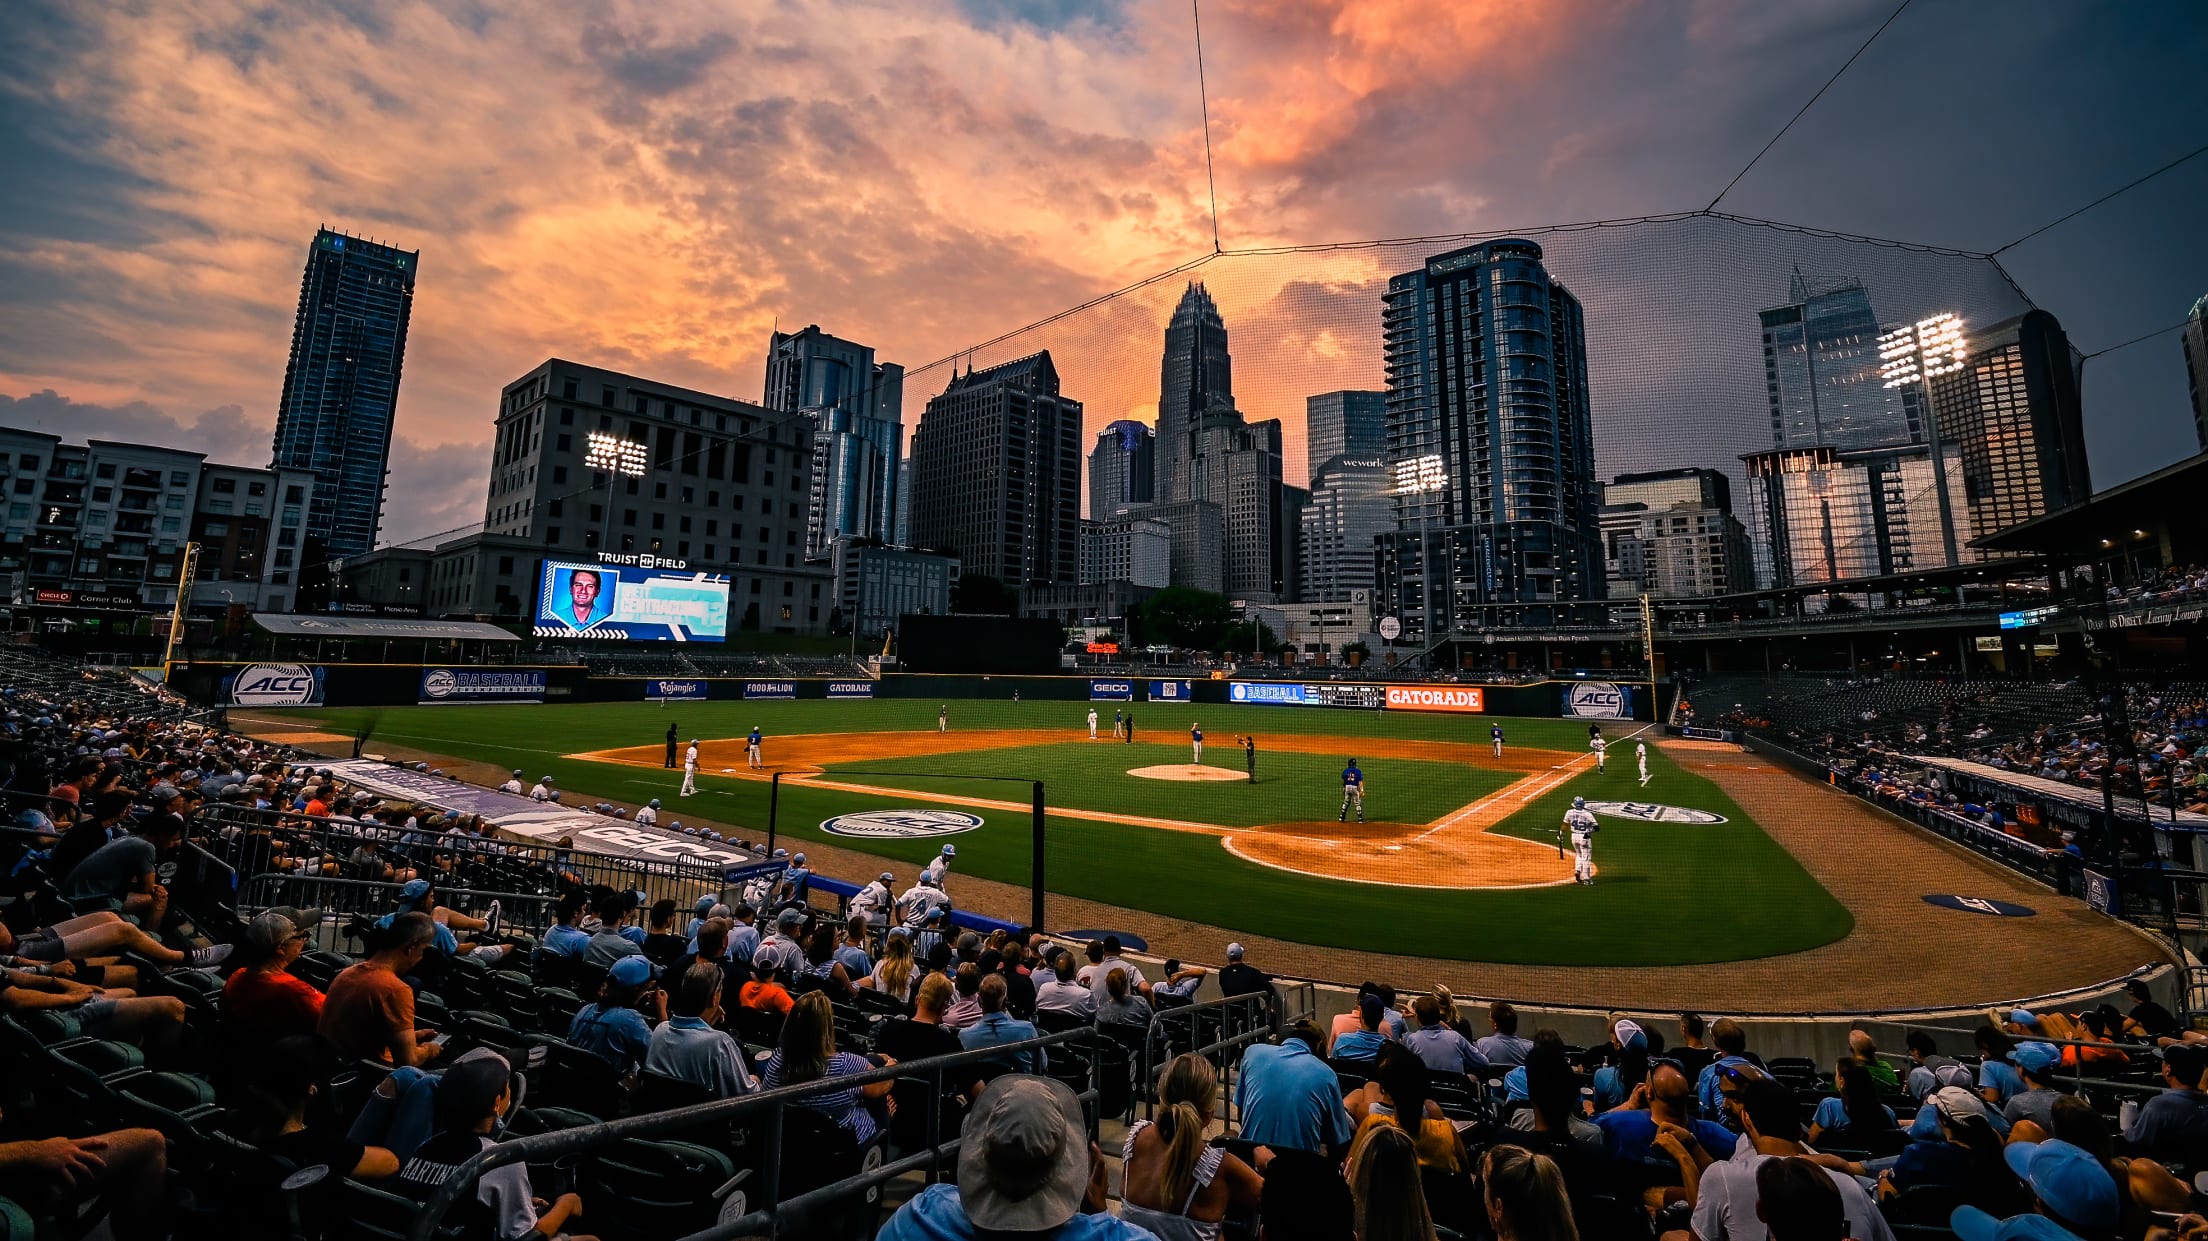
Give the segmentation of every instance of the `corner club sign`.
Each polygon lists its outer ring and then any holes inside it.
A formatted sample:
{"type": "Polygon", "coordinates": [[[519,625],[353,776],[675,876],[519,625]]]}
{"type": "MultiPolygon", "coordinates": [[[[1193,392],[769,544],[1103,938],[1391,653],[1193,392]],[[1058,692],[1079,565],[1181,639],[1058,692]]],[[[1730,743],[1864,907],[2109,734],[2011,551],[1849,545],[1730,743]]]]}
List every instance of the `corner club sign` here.
{"type": "Polygon", "coordinates": [[[1484,692],[1481,688],[1438,686],[1388,686],[1384,705],[1389,709],[1437,712],[1470,713],[1484,713],[1484,692]]]}
{"type": "Polygon", "coordinates": [[[1603,801],[1588,801],[1586,808],[1599,817],[1624,818],[1648,822],[1708,825],[1721,824],[1728,821],[1725,816],[1698,809],[1639,802],[1603,801]]]}
{"type": "Polygon", "coordinates": [[[253,664],[241,669],[231,680],[229,699],[233,705],[267,707],[316,705],[322,701],[323,672],[322,668],[293,664],[253,664]]]}
{"type": "Polygon", "coordinates": [[[902,809],[890,811],[871,811],[838,816],[821,822],[820,830],[829,834],[868,839],[908,839],[954,835],[974,831],[985,824],[982,818],[967,813],[945,810],[902,809]]]}

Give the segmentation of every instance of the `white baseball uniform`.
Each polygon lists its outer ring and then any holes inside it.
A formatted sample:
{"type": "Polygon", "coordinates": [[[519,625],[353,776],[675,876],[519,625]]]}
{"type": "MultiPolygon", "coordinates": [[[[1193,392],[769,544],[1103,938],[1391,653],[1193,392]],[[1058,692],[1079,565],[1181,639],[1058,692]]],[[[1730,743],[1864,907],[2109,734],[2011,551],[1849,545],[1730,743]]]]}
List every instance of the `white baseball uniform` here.
{"type": "Polygon", "coordinates": [[[1650,781],[1651,777],[1648,769],[1647,754],[1647,747],[1645,743],[1637,743],[1636,750],[1639,772],[1639,782],[1643,787],[1650,781]]]}
{"type": "Polygon", "coordinates": [[[1598,772],[1606,772],[1607,743],[1603,737],[1596,736],[1590,739],[1590,748],[1596,758],[1598,772]]]}
{"type": "Polygon", "coordinates": [[[647,805],[638,809],[634,816],[634,823],[643,826],[657,826],[657,811],[647,805]]]}
{"type": "Polygon", "coordinates": [[[1575,880],[1582,883],[1591,883],[1593,878],[1592,849],[1592,834],[1600,828],[1595,816],[1582,806],[1568,809],[1564,817],[1564,824],[1570,832],[1575,853],[1575,880]]]}
{"type": "Polygon", "coordinates": [[[1098,719],[1098,712],[1092,708],[1087,714],[1088,736],[1091,741],[1097,739],[1098,719]]]}
{"type": "Polygon", "coordinates": [[[940,888],[947,877],[950,859],[940,854],[924,867],[922,876],[940,888]]]}

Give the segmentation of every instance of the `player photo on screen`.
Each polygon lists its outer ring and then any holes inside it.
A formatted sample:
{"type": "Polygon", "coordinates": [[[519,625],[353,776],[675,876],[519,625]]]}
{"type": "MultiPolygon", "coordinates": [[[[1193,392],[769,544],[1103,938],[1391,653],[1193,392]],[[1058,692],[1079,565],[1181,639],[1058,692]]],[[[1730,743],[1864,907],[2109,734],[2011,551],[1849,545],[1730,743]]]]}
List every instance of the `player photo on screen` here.
{"type": "Polygon", "coordinates": [[[729,582],[725,575],[668,570],[654,567],[599,565],[549,560],[543,562],[533,632],[535,636],[637,641],[720,642],[726,637],[729,582]]]}
{"type": "Polygon", "coordinates": [[[594,568],[575,566],[556,566],[552,570],[545,610],[555,622],[577,631],[588,630],[613,616],[619,577],[594,568]]]}

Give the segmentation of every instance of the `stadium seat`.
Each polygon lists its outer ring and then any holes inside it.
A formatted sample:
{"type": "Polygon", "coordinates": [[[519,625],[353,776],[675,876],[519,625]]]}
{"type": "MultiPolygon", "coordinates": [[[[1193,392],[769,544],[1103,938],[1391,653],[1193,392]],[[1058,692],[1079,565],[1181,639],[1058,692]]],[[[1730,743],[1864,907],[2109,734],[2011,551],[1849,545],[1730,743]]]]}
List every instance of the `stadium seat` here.
{"type": "Polygon", "coordinates": [[[580,1168],[578,1190],[585,1203],[610,1204],[591,1216],[591,1227],[599,1237],[651,1241],[703,1231],[724,1216],[723,1199],[737,1188],[736,1170],[726,1154],[688,1142],[629,1139],[586,1158],[580,1168]]]}
{"type": "MultiPolygon", "coordinates": [[[[880,1131],[862,1147],[831,1118],[798,1107],[783,1111],[780,1200],[784,1202],[809,1190],[880,1168],[887,1160],[888,1132],[880,1131]]],[[[873,1237],[883,1189],[877,1184],[858,1196],[801,1220],[796,1231],[807,1236],[858,1241],[873,1237]]]]}

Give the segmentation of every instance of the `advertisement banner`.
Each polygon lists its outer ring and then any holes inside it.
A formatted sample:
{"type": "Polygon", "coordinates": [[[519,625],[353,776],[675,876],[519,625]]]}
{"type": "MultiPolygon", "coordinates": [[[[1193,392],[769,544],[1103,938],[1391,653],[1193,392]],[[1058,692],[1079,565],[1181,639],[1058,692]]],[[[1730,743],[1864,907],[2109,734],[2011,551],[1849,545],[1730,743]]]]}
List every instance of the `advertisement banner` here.
{"type": "Polygon", "coordinates": [[[827,697],[834,699],[870,699],[875,697],[876,685],[873,681],[863,680],[861,681],[832,681],[827,684],[827,697]]]}
{"type": "Polygon", "coordinates": [[[1148,699],[1154,702],[1187,702],[1192,700],[1192,691],[1191,682],[1184,680],[1150,680],[1148,687],[1148,699]]]}
{"type": "Polygon", "coordinates": [[[293,664],[252,664],[227,678],[224,699],[231,705],[249,707],[284,707],[320,705],[323,701],[324,668],[293,664]]]}
{"type": "Polygon", "coordinates": [[[680,571],[680,561],[662,561],[645,555],[634,565],[598,564],[547,559],[541,565],[537,605],[532,631],[537,638],[723,642],[728,626],[729,579],[725,575],[680,571]]]}
{"type": "Polygon", "coordinates": [[[1229,684],[1230,702],[1258,705],[1308,705],[1306,687],[1300,684],[1250,681],[1234,681],[1229,684]]]}
{"type": "Polygon", "coordinates": [[[1390,685],[1385,692],[1385,704],[1388,709],[1452,713],[1484,713],[1484,691],[1478,687],[1446,686],[1412,686],[1390,685]]]}
{"type": "Polygon", "coordinates": [[[795,681],[747,681],[743,683],[742,697],[746,699],[794,699],[796,695],[795,681]]]}
{"type": "Polygon", "coordinates": [[[1582,682],[1564,686],[1562,692],[1562,718],[1619,720],[1632,718],[1632,700],[1631,687],[1607,682],[1582,682]]]}
{"type": "Polygon", "coordinates": [[[1090,700],[1132,701],[1134,696],[1134,682],[1130,680],[1110,679],[1091,679],[1090,684],[1090,700]]]}
{"type": "Polygon", "coordinates": [[[476,668],[430,668],[423,672],[417,701],[422,704],[543,702],[548,676],[544,670],[476,668]]]}
{"type": "Polygon", "coordinates": [[[647,701],[701,701],[709,698],[708,683],[702,680],[679,680],[655,679],[647,682],[645,696],[647,701]]]}

